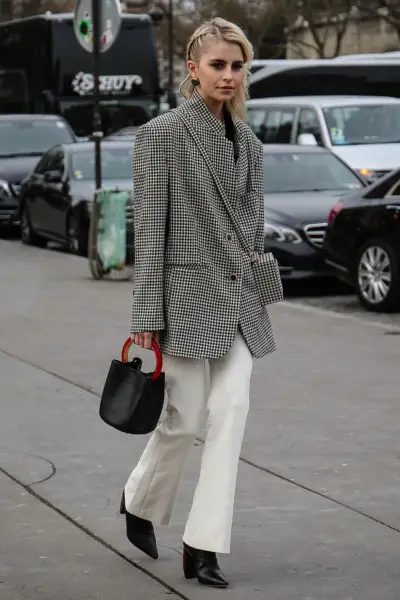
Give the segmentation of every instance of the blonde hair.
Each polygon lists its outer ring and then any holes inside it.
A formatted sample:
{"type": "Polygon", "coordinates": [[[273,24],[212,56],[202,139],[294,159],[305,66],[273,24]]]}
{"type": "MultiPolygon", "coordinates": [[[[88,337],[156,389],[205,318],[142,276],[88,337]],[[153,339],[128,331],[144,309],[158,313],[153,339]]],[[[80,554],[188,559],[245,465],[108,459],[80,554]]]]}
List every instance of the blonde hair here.
{"type": "MultiPolygon", "coordinates": [[[[243,54],[245,65],[245,73],[243,84],[232,99],[226,103],[226,105],[232,117],[237,117],[244,120],[246,119],[246,101],[249,97],[248,90],[248,86],[250,71],[250,64],[254,57],[254,53],[252,45],[240,27],[222,18],[214,18],[198,27],[189,40],[186,51],[186,60],[196,62],[199,58],[204,45],[211,39],[236,44],[241,48],[243,54]]],[[[179,90],[182,96],[187,99],[191,97],[195,88],[192,83],[190,74],[189,73],[180,86],[179,90]]]]}

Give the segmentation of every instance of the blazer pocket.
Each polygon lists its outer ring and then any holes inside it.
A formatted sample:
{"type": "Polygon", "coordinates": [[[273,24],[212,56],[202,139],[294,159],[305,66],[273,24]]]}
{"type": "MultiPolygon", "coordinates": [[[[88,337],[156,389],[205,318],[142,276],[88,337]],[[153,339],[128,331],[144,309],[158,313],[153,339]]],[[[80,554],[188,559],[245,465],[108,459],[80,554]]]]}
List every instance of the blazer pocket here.
{"type": "Polygon", "coordinates": [[[204,270],[209,268],[209,265],[206,263],[191,262],[177,261],[164,261],[164,267],[168,269],[184,269],[189,271],[194,270],[204,270]]]}
{"type": "Polygon", "coordinates": [[[252,270],[253,272],[255,285],[262,305],[272,304],[283,300],[283,289],[279,269],[278,262],[271,253],[258,255],[258,259],[252,263],[252,270]]]}

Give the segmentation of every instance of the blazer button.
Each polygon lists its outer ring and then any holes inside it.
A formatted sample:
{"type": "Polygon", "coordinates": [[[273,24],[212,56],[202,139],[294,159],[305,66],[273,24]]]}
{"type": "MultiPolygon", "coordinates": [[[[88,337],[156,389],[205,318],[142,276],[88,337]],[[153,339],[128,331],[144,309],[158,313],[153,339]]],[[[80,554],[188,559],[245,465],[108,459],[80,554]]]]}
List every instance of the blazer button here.
{"type": "Polygon", "coordinates": [[[236,274],[232,274],[230,277],[231,281],[235,281],[237,280],[237,276],[236,274]]]}
{"type": "Polygon", "coordinates": [[[231,234],[227,234],[226,237],[226,238],[228,241],[232,241],[232,236],[231,234]]]}

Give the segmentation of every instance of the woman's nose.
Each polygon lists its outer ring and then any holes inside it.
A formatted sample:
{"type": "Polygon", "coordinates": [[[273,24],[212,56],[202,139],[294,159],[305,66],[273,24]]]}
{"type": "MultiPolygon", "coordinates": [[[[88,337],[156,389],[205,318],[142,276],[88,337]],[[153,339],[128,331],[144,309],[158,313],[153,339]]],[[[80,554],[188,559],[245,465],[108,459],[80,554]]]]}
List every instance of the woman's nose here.
{"type": "Polygon", "coordinates": [[[233,78],[233,73],[231,68],[229,67],[225,70],[224,74],[223,79],[227,81],[231,81],[233,78]]]}

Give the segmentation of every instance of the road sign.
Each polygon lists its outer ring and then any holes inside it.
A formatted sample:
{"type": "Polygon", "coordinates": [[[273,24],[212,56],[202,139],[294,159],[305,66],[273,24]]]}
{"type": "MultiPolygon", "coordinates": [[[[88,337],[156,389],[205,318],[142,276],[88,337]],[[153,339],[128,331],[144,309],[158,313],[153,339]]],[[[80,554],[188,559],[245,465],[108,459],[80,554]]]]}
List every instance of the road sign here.
{"type": "MultiPolygon", "coordinates": [[[[105,52],[112,46],[118,35],[121,24],[121,7],[120,0],[99,0],[101,3],[101,18],[100,29],[101,33],[100,46],[100,51],[105,52]]],[[[78,0],[74,15],[74,31],[77,39],[81,46],[89,53],[93,53],[93,35],[92,12],[92,0],[78,0]]]]}

